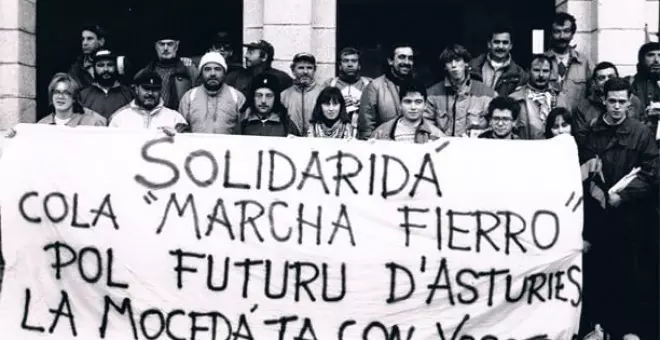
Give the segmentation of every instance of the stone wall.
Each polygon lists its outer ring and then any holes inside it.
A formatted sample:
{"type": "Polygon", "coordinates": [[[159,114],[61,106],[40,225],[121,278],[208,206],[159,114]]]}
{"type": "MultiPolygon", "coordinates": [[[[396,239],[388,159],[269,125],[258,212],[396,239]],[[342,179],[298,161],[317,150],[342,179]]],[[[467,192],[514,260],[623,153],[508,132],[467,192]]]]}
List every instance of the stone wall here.
{"type": "Polygon", "coordinates": [[[0,0],[0,129],[5,129],[11,127],[20,122],[34,122],[36,118],[36,36],[36,0],[0,0]]]}

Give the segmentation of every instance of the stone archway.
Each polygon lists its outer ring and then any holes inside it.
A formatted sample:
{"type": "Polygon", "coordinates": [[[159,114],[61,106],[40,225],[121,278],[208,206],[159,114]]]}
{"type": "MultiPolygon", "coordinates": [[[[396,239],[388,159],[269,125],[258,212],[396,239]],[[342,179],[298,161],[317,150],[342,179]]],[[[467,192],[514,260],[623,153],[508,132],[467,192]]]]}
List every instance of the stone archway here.
{"type": "Polygon", "coordinates": [[[34,122],[36,118],[36,7],[36,0],[0,0],[0,52],[0,129],[6,129],[23,122],[34,122]]]}

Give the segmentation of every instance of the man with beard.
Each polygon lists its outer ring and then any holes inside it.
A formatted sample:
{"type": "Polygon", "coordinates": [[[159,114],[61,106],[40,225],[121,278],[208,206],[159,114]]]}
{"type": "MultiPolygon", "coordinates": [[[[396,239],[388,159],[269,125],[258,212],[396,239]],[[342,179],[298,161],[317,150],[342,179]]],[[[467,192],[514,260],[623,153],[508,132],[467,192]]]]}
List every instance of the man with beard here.
{"type": "Polygon", "coordinates": [[[561,100],[565,103],[566,108],[573,111],[582,98],[586,97],[587,87],[587,80],[591,77],[593,67],[590,61],[573,47],[570,44],[573,39],[577,29],[575,17],[565,12],[560,12],[556,14],[552,24],[551,33],[551,49],[545,52],[545,55],[549,57],[552,61],[551,79],[553,86],[561,91],[560,96],[565,97],[561,100]]]}
{"type": "Polygon", "coordinates": [[[240,124],[239,133],[242,135],[278,137],[300,136],[300,133],[294,122],[292,122],[286,109],[280,100],[281,89],[277,78],[274,74],[263,73],[255,77],[252,83],[249,87],[250,92],[246,102],[240,112],[244,118],[240,124]]]}
{"type": "Polygon", "coordinates": [[[339,55],[339,68],[338,66],[339,75],[326,81],[323,87],[336,87],[341,91],[346,103],[346,109],[351,119],[353,127],[357,129],[357,113],[359,109],[361,94],[372,79],[367,77],[360,76],[360,53],[355,48],[349,47],[342,49],[339,55]]]}
{"type": "Polygon", "coordinates": [[[638,55],[637,74],[631,79],[632,85],[632,92],[639,98],[643,112],[641,120],[652,130],[656,140],[660,140],[660,129],[658,126],[658,120],[660,116],[660,43],[654,42],[644,44],[639,50],[638,55]]]}
{"type": "Polygon", "coordinates": [[[363,139],[369,139],[376,127],[401,115],[401,110],[399,102],[399,88],[402,82],[411,80],[413,72],[414,60],[414,52],[412,46],[407,43],[400,43],[392,45],[391,54],[387,59],[389,66],[384,75],[376,78],[363,90],[360,100],[360,107],[358,115],[358,138],[363,139]]]}
{"type": "Polygon", "coordinates": [[[294,84],[281,93],[281,99],[282,103],[286,108],[292,121],[295,123],[298,130],[304,133],[309,130],[309,122],[318,97],[324,86],[318,84],[315,80],[316,60],[314,56],[309,53],[303,52],[295,55],[292,62],[291,69],[294,76],[294,84]]]}
{"type": "MultiPolygon", "coordinates": [[[[611,79],[619,78],[618,70],[614,64],[605,61],[600,63],[594,68],[594,72],[591,78],[589,96],[581,100],[573,113],[574,117],[574,122],[576,131],[580,131],[586,129],[591,121],[602,115],[605,111],[606,107],[604,101],[604,84],[611,79]]],[[[643,110],[641,102],[635,95],[631,95],[630,100],[631,104],[629,108],[628,118],[639,120],[642,116],[643,110]]]]}
{"type": "Polygon", "coordinates": [[[180,132],[188,130],[188,126],[183,116],[178,112],[165,107],[161,97],[162,81],[161,76],[152,71],[145,71],[136,75],[134,82],[136,86],[136,98],[127,105],[112,115],[109,126],[113,127],[139,129],[156,129],[175,130],[180,132]]]}
{"type": "Polygon", "coordinates": [[[134,94],[132,90],[127,86],[121,84],[117,77],[116,62],[117,58],[110,50],[100,50],[95,53],[93,58],[94,68],[94,83],[81,91],[81,104],[86,107],[102,115],[107,119],[115,112],[133,100],[134,94]]]}
{"type": "Polygon", "coordinates": [[[254,77],[260,74],[265,73],[275,76],[278,80],[280,87],[285,89],[289,87],[293,84],[292,78],[286,73],[271,66],[274,59],[274,47],[268,42],[264,40],[260,40],[256,42],[243,45],[247,48],[245,56],[245,62],[246,68],[235,71],[227,75],[226,83],[234,87],[248,97],[249,87],[254,77]]]}
{"type": "Polygon", "coordinates": [[[520,108],[518,104],[511,97],[496,97],[490,102],[486,118],[490,127],[490,129],[479,135],[479,138],[492,139],[520,139],[513,131],[513,128],[519,116],[520,108]]]}
{"type": "Polygon", "coordinates": [[[494,28],[487,43],[488,53],[479,56],[470,62],[470,67],[471,77],[482,82],[496,91],[501,96],[507,96],[511,93],[518,87],[527,83],[527,75],[524,69],[517,64],[512,60],[511,51],[513,46],[512,29],[505,27],[494,28]]]}
{"type": "Polygon", "coordinates": [[[203,84],[188,91],[181,99],[179,111],[188,122],[192,132],[199,133],[233,134],[237,132],[237,127],[239,123],[239,111],[246,101],[244,95],[234,88],[224,83],[227,66],[225,59],[219,52],[209,52],[204,55],[200,62],[201,74],[203,84]]]}
{"type": "Polygon", "coordinates": [[[432,86],[428,91],[429,98],[426,112],[426,116],[448,136],[476,137],[488,127],[485,118],[490,100],[497,95],[494,90],[478,80],[470,79],[468,63],[471,59],[469,52],[462,45],[454,45],[445,49],[439,57],[441,65],[444,67],[445,79],[432,86]]]}
{"type": "Polygon", "coordinates": [[[161,97],[166,107],[172,109],[178,109],[181,97],[194,86],[196,78],[198,74],[197,68],[187,59],[186,64],[177,56],[180,42],[178,38],[174,33],[169,32],[159,35],[156,40],[154,47],[157,55],[157,59],[149,63],[146,67],[139,71],[137,75],[143,72],[155,72],[160,75],[162,82],[162,90],[161,97]]]}

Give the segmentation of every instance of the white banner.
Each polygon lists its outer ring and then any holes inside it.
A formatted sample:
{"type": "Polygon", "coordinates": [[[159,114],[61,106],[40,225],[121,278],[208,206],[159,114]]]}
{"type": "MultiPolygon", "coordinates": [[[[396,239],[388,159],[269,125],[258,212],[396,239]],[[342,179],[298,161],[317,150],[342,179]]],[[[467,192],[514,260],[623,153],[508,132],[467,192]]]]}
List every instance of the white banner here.
{"type": "Polygon", "coordinates": [[[166,136],[160,133],[99,128],[20,125],[14,138],[6,142],[0,165],[2,248],[6,266],[0,302],[0,331],[6,339],[168,339],[347,340],[572,339],[577,332],[581,306],[582,192],[576,145],[569,136],[547,141],[502,141],[448,138],[426,146],[407,143],[201,135],[166,136]]]}

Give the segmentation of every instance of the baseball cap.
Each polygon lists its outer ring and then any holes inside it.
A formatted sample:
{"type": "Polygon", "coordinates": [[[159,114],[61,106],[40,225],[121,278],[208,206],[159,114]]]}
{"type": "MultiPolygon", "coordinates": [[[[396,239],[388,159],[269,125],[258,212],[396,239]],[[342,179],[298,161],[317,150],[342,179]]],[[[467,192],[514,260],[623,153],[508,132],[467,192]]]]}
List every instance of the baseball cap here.
{"type": "Polygon", "coordinates": [[[101,60],[116,60],[117,56],[111,51],[106,49],[101,49],[103,50],[100,50],[95,53],[94,54],[92,58],[94,62],[101,60]]]}
{"type": "Polygon", "coordinates": [[[158,89],[162,88],[162,80],[160,76],[156,72],[152,71],[139,72],[134,79],[135,86],[141,86],[147,88],[158,89]]]}
{"type": "Polygon", "coordinates": [[[293,58],[293,63],[302,62],[300,61],[305,61],[309,62],[313,64],[316,64],[316,61],[315,56],[310,53],[304,52],[303,52],[296,54],[293,58]]]}
{"type": "Polygon", "coordinates": [[[265,52],[272,58],[274,57],[274,47],[268,42],[264,40],[259,40],[259,41],[246,44],[242,45],[250,49],[259,49],[264,51],[265,52]]]}

